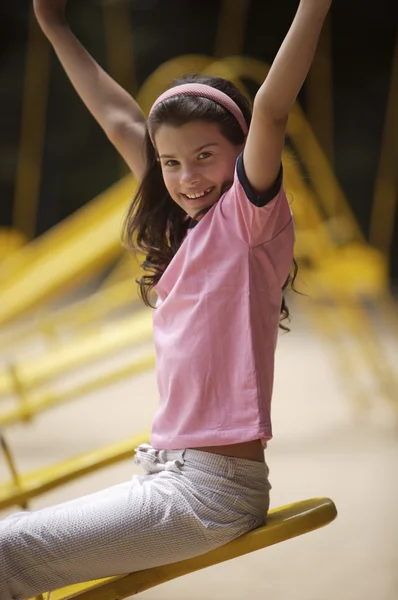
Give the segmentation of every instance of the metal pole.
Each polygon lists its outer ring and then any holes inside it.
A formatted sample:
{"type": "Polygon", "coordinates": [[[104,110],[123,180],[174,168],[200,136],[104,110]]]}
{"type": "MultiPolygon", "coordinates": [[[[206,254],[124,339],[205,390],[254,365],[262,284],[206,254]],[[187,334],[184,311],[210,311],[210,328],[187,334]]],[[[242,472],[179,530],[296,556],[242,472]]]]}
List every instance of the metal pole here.
{"type": "Polygon", "coordinates": [[[370,243],[385,253],[388,258],[390,254],[394,230],[394,224],[398,199],[398,34],[397,36],[393,58],[390,84],[379,163],[370,222],[369,237],[370,243]]]}
{"type": "Polygon", "coordinates": [[[51,53],[49,44],[40,30],[31,7],[29,15],[29,27],[27,45],[22,108],[20,138],[15,185],[15,192],[13,210],[13,225],[16,229],[21,231],[30,239],[34,237],[35,233],[40,190],[43,152],[44,141],[51,53]]]}

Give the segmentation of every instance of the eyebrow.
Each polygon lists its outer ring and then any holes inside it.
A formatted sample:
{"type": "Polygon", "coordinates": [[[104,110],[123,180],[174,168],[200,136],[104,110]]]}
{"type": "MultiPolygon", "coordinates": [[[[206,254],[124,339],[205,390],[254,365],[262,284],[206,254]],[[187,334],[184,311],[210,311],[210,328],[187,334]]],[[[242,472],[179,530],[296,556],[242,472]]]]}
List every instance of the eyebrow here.
{"type": "MultiPolygon", "coordinates": [[[[218,146],[219,144],[215,142],[211,142],[203,145],[193,150],[193,153],[195,153],[199,152],[205,148],[213,146],[218,146]]],[[[158,157],[163,159],[166,158],[175,158],[175,156],[173,155],[169,155],[163,154],[158,156],[158,157]]]]}

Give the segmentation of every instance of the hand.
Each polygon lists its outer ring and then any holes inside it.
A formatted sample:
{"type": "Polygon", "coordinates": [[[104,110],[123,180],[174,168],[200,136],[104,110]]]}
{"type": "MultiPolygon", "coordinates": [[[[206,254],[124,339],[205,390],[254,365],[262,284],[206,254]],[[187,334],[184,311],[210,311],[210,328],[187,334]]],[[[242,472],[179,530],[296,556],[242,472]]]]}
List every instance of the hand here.
{"type": "Polygon", "coordinates": [[[33,0],[33,6],[35,14],[41,26],[65,24],[66,23],[65,10],[67,0],[33,0]]]}
{"type": "Polygon", "coordinates": [[[330,8],[332,4],[332,0],[300,0],[300,4],[305,5],[309,5],[313,7],[313,9],[317,9],[321,10],[328,9],[330,8]]]}

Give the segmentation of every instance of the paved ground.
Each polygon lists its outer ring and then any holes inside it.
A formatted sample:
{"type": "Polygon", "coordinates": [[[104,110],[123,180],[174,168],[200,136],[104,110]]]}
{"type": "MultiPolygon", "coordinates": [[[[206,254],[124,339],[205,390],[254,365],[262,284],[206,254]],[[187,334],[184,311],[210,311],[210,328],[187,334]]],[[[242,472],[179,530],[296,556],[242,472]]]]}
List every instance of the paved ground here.
{"type": "MultiPolygon", "coordinates": [[[[292,333],[281,338],[277,354],[276,380],[273,406],[274,438],[267,452],[273,486],[272,507],[313,496],[330,496],[340,510],[338,519],[327,527],[302,537],[164,585],[141,594],[147,600],[240,600],[250,597],[278,600],[394,600],[398,597],[398,521],[397,516],[398,478],[398,428],[395,414],[377,397],[372,410],[361,412],[349,397],[333,369],[328,348],[320,337],[308,332],[304,317],[297,316],[292,333]]],[[[123,438],[149,427],[156,404],[155,373],[150,372],[45,413],[28,426],[15,426],[9,429],[7,437],[15,450],[20,468],[29,470],[123,438]]],[[[131,476],[137,468],[126,462],[44,495],[32,503],[32,508],[45,506],[113,484],[131,476]]],[[[111,361],[96,367],[96,372],[102,371],[111,361]]],[[[128,359],[128,352],[112,362],[128,359]]],[[[1,465],[0,477],[5,478],[4,464],[1,465]]]]}

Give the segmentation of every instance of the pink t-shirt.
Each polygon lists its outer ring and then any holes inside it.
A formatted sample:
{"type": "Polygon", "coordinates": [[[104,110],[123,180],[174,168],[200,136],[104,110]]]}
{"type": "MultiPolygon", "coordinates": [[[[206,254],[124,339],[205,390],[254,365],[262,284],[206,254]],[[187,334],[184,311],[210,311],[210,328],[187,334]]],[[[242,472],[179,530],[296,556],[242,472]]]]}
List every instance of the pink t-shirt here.
{"type": "Polygon", "coordinates": [[[292,215],[282,184],[282,169],[275,185],[266,198],[256,198],[246,178],[241,155],[238,159],[233,185],[188,234],[162,276],[155,289],[158,295],[154,318],[154,337],[156,353],[159,404],[152,427],[151,444],[157,449],[175,449],[233,444],[258,439],[264,443],[272,437],[270,410],[274,372],[274,360],[282,297],[282,287],[289,274],[293,259],[294,231],[292,215]]]}

